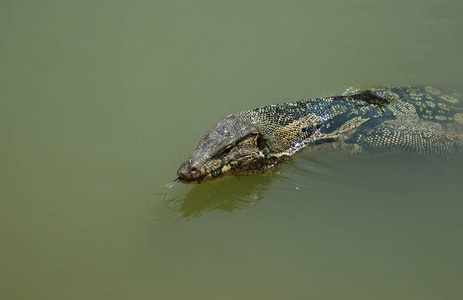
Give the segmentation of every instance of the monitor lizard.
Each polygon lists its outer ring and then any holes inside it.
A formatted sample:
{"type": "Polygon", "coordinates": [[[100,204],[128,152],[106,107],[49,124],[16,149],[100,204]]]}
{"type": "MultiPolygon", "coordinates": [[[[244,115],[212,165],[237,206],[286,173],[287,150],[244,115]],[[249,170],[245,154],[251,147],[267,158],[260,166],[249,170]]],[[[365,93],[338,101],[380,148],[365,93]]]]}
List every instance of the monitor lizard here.
{"type": "Polygon", "coordinates": [[[222,119],[209,131],[204,134],[192,156],[182,163],[177,173],[179,181],[183,183],[203,183],[230,175],[238,175],[262,172],[274,167],[284,158],[293,155],[303,149],[346,154],[356,156],[389,153],[400,151],[434,155],[457,156],[463,154],[463,102],[461,94],[450,88],[438,88],[430,86],[407,86],[355,90],[344,95],[312,99],[266,106],[230,115],[222,119]]]}

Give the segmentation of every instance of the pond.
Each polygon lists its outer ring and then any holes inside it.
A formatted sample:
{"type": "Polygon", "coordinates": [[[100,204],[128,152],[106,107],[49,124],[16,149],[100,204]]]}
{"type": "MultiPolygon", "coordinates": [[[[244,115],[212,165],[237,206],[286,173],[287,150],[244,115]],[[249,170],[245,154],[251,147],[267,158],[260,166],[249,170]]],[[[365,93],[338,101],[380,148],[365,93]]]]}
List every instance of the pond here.
{"type": "Polygon", "coordinates": [[[178,166],[194,151],[202,134],[224,116],[264,105],[339,94],[347,89],[391,85],[427,84],[463,86],[463,20],[460,15],[463,5],[458,0],[427,3],[420,1],[354,1],[279,1],[151,1],[98,3],[86,1],[19,1],[0,4],[1,66],[1,198],[0,223],[2,279],[0,291],[1,299],[445,299],[462,299],[461,282],[463,275],[463,159],[402,153],[358,158],[302,151],[268,174],[225,178],[202,185],[167,185],[175,179],[178,166]]]}

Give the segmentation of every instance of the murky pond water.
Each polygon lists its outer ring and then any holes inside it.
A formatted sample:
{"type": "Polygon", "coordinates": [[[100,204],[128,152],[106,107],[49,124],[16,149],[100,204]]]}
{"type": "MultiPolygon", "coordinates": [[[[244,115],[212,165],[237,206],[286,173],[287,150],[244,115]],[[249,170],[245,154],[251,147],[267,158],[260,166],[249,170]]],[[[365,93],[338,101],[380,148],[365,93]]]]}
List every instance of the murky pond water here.
{"type": "Polygon", "coordinates": [[[229,178],[197,186],[177,184],[170,188],[164,186],[174,179],[180,163],[191,154],[204,131],[209,129],[223,116],[263,105],[343,93],[347,87],[367,87],[379,85],[434,84],[462,86],[463,70],[463,5],[458,1],[410,1],[376,2],[355,0],[324,3],[302,1],[284,2],[151,1],[98,3],[90,2],[21,1],[0,3],[0,65],[1,207],[0,211],[1,269],[0,295],[2,299],[354,299],[460,299],[463,273],[463,159],[400,154],[355,159],[318,153],[300,153],[270,174],[229,178]]]}

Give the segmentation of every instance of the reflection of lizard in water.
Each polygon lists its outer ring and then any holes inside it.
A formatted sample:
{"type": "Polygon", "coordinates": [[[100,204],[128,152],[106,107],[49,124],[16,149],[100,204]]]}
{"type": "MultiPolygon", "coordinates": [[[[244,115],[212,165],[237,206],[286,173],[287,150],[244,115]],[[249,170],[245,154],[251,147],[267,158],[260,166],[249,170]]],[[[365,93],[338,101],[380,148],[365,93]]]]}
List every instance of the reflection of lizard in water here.
{"type": "Polygon", "coordinates": [[[202,183],[230,175],[250,174],[267,170],[273,167],[285,157],[290,156],[304,148],[314,151],[337,152],[357,156],[404,151],[436,155],[455,156],[463,153],[463,107],[461,95],[450,89],[439,89],[427,86],[371,89],[358,91],[346,95],[306,100],[267,106],[231,115],[219,121],[213,129],[205,133],[193,155],[182,164],[177,173],[179,181],[185,183],[202,183]]]}

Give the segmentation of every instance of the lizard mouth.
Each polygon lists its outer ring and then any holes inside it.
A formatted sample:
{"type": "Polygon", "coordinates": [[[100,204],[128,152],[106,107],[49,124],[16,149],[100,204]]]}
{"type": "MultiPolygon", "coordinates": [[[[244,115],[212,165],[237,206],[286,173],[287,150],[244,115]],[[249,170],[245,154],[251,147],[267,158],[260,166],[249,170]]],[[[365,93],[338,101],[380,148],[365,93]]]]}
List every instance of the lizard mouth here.
{"type": "Polygon", "coordinates": [[[180,167],[177,172],[178,178],[181,183],[188,184],[197,184],[205,182],[212,180],[212,176],[200,168],[196,166],[192,165],[187,161],[180,166],[180,167]]]}
{"type": "Polygon", "coordinates": [[[177,172],[178,179],[181,183],[192,184],[200,184],[204,183],[221,178],[228,175],[238,174],[239,169],[234,168],[228,164],[220,160],[216,160],[210,163],[193,163],[189,160],[185,160],[180,167],[177,172]]]}
{"type": "Polygon", "coordinates": [[[198,184],[207,182],[212,180],[212,176],[210,174],[206,174],[201,176],[196,176],[193,174],[183,173],[179,172],[177,173],[178,177],[178,181],[184,184],[198,184]]]}
{"type": "Polygon", "coordinates": [[[177,172],[178,179],[181,183],[188,184],[200,184],[222,178],[229,175],[241,175],[255,173],[261,170],[267,169],[269,167],[263,167],[268,163],[268,159],[263,160],[258,160],[256,156],[248,154],[240,157],[240,159],[234,162],[219,160],[215,160],[208,163],[200,163],[192,161],[189,159],[182,163],[177,172]]]}

